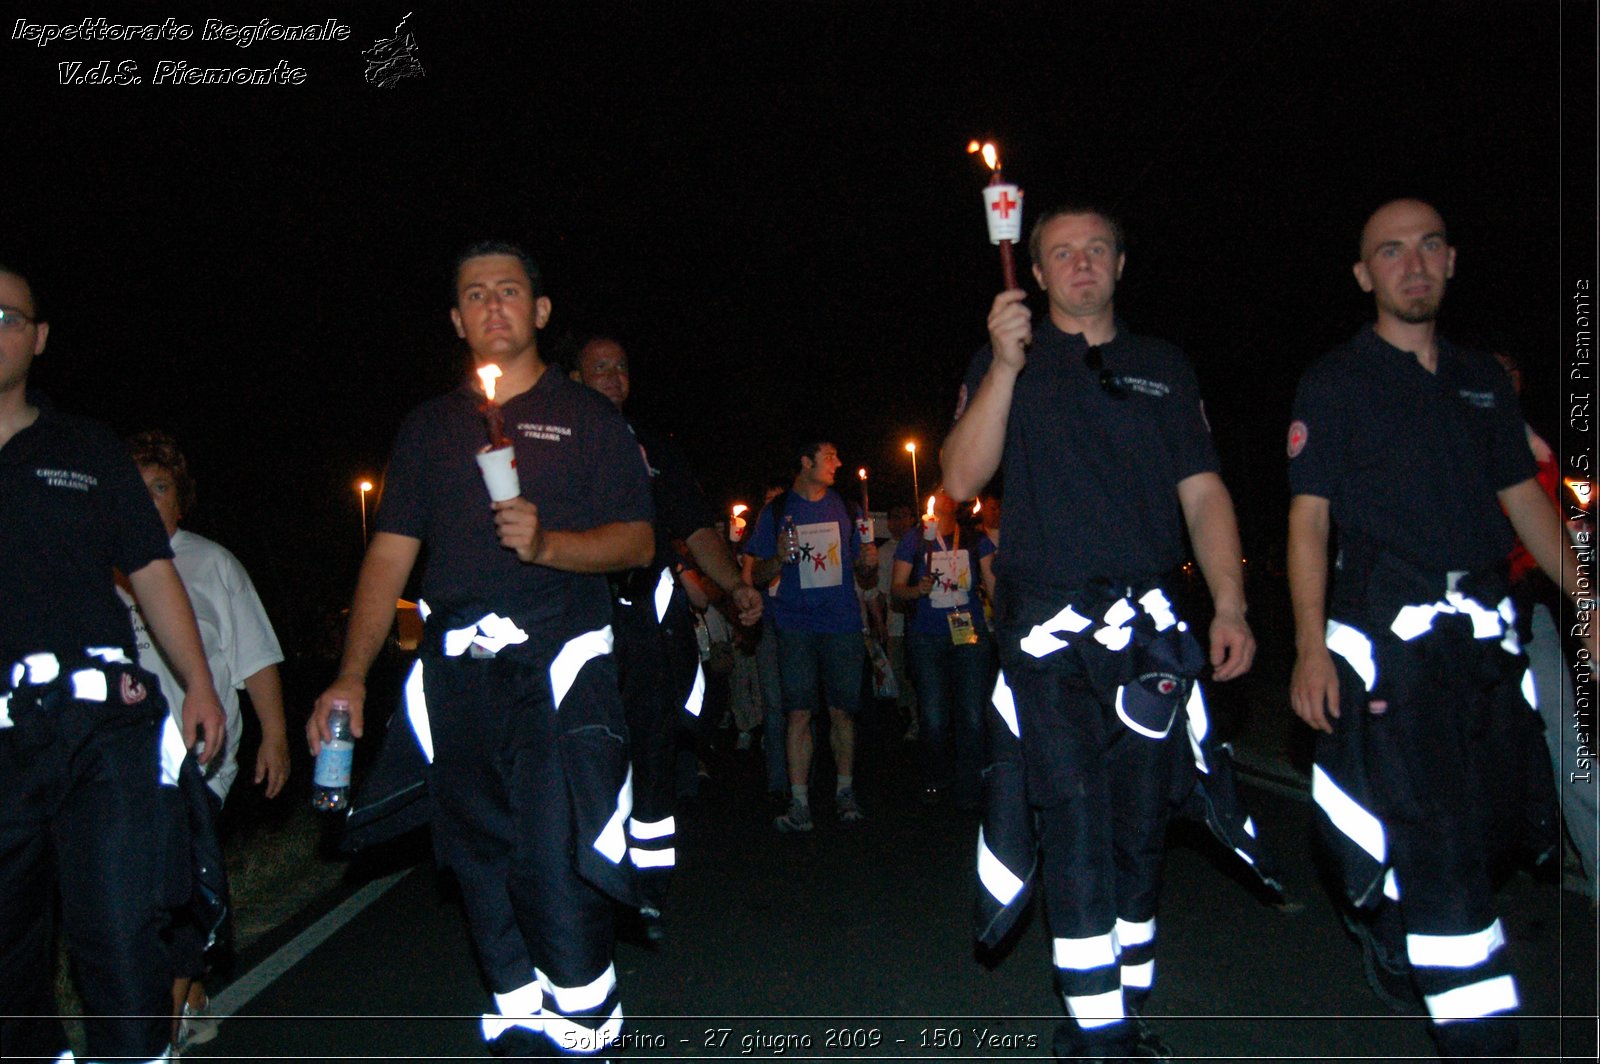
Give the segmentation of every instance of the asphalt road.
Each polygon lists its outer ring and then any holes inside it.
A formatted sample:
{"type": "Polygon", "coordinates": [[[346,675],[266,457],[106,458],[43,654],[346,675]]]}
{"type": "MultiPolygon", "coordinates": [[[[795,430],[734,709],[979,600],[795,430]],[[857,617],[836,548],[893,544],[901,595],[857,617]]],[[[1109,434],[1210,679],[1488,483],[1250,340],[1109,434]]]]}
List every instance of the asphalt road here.
{"type": "MultiPolygon", "coordinates": [[[[629,1060],[788,1059],[1046,1059],[1060,1006],[1050,991],[1048,936],[1037,910],[1003,956],[976,957],[971,938],[977,815],[919,804],[911,748],[892,744],[857,771],[868,821],[852,829],[836,824],[824,799],[811,836],[778,836],[772,830],[754,755],[728,755],[701,795],[680,811],[679,867],[667,913],[669,938],[657,949],[636,939],[619,942],[616,959],[632,1044],[617,1057],[629,1060]]],[[[1156,988],[1147,1013],[1182,1060],[1435,1059],[1423,1018],[1391,1014],[1365,987],[1357,947],[1346,937],[1310,858],[1310,805],[1284,787],[1246,789],[1261,831],[1277,853],[1296,906],[1269,906],[1203,829],[1174,828],[1162,905],[1156,988]]],[[[476,1015],[487,1006],[452,885],[426,861],[426,841],[414,839],[352,866],[344,892],[402,870],[392,888],[257,991],[212,1041],[185,1059],[280,1060],[377,1060],[483,1058],[476,1015]]],[[[1594,910],[1579,896],[1519,872],[1499,895],[1523,1002],[1522,1047],[1529,1059],[1596,1057],[1596,924],[1594,910]]],[[[241,960],[239,980],[298,929],[297,925],[241,960]]]]}

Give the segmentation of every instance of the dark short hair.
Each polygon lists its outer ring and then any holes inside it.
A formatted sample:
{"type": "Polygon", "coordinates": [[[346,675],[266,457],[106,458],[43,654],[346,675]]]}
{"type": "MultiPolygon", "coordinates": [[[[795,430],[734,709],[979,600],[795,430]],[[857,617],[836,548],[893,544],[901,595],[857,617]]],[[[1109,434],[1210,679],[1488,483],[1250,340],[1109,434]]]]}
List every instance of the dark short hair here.
{"type": "Polygon", "coordinates": [[[797,472],[802,468],[801,459],[809,459],[815,460],[816,456],[821,447],[833,444],[833,437],[820,435],[796,434],[793,438],[790,454],[793,469],[797,472]]]}
{"type": "Polygon", "coordinates": [[[537,263],[522,247],[511,242],[491,239],[478,241],[468,246],[456,257],[450,280],[450,302],[453,307],[457,303],[459,278],[463,266],[471,259],[487,256],[510,256],[519,260],[530,282],[532,296],[536,299],[544,295],[542,273],[537,263]]]}
{"type": "Polygon", "coordinates": [[[0,273],[8,274],[20,280],[27,289],[32,303],[31,314],[36,322],[42,322],[47,320],[44,313],[41,297],[27,273],[0,260],[0,273]]]}
{"type": "Polygon", "coordinates": [[[1038,265],[1042,260],[1041,244],[1045,227],[1058,218],[1071,215],[1096,215],[1105,221],[1112,232],[1115,253],[1120,254],[1125,250],[1125,234],[1120,220],[1108,210],[1097,204],[1085,201],[1068,201],[1054,206],[1037,217],[1030,232],[1028,248],[1032,262],[1038,265]]]}
{"type": "Polygon", "coordinates": [[[887,516],[892,517],[899,513],[903,513],[908,517],[915,517],[917,511],[912,507],[903,503],[897,503],[889,506],[885,511],[887,516]]]}
{"type": "Polygon", "coordinates": [[[127,444],[136,464],[140,466],[152,466],[167,472],[173,479],[177,491],[180,512],[186,514],[191,512],[196,502],[196,490],[185,457],[174,438],[164,431],[153,430],[139,433],[128,438],[127,444]]]}

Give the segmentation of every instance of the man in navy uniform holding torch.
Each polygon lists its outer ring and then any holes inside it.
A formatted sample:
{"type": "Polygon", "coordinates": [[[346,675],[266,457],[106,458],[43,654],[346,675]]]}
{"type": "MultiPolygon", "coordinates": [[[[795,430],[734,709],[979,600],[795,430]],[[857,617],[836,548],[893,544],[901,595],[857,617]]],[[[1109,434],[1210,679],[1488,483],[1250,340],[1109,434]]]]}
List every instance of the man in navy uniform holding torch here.
{"type": "Polygon", "coordinates": [[[984,833],[980,835],[981,938],[991,945],[1015,919],[1036,870],[1042,881],[1057,983],[1070,1018],[1057,1029],[1055,1051],[1059,1059],[1167,1058],[1169,1052],[1136,1012],[1153,987],[1156,904],[1177,762],[1175,734],[1206,732],[1196,681],[1207,658],[1172,608],[1161,579],[1184,562],[1186,529],[1214,602],[1209,657],[1217,681],[1241,676],[1251,665],[1256,644],[1245,619],[1239,535],[1190,364],[1172,344],[1131,333],[1114,314],[1113,297],[1125,263],[1121,228],[1105,211],[1085,204],[1041,215],[1029,239],[1034,278],[1047,297],[1048,314],[1036,323],[1017,288],[997,295],[988,318],[990,345],[972,359],[941,459],[945,490],[956,499],[972,498],[1002,466],[1006,488],[1005,545],[997,563],[997,635],[1003,672],[989,726],[993,750],[984,833]]]}
{"type": "Polygon", "coordinates": [[[429,608],[419,660],[406,684],[406,714],[430,765],[435,854],[460,880],[469,928],[497,1007],[481,1021],[484,1038],[498,1055],[595,1055],[619,1037],[622,1019],[613,959],[612,900],[638,906],[623,827],[632,806],[626,735],[612,652],[611,606],[605,573],[647,564],[653,555],[652,508],[646,466],[624,420],[604,398],[545,365],[536,338],[552,311],[537,265],[515,245],[482,242],[457,260],[451,321],[479,364],[501,369],[497,392],[521,482],[522,496],[492,504],[474,457],[487,440],[480,393],[467,385],[417,407],[402,425],[387,471],[373,537],[359,576],[339,678],[319,699],[307,732],[313,752],[328,738],[327,716],[335,698],[350,702],[353,734],[362,733],[366,675],[394,623],[394,604],[426,544],[422,596],[429,608]]]}

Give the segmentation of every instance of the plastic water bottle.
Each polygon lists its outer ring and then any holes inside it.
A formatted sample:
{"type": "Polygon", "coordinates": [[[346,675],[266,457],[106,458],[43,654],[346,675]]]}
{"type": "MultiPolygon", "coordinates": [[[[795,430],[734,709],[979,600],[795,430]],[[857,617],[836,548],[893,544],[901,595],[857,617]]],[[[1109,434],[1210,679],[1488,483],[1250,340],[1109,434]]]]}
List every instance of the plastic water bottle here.
{"type": "Polygon", "coordinates": [[[797,529],[791,515],[785,515],[783,522],[780,539],[780,549],[783,560],[786,564],[794,564],[800,561],[800,547],[797,529]]]}
{"type": "Polygon", "coordinates": [[[323,742],[315,763],[312,805],[315,810],[333,812],[345,810],[348,806],[354,744],[350,729],[350,707],[348,701],[341,699],[332,702],[328,722],[332,738],[323,742]]]}
{"type": "Polygon", "coordinates": [[[699,658],[702,663],[709,662],[711,655],[711,639],[709,629],[704,615],[697,613],[694,620],[695,626],[695,634],[699,658]]]}

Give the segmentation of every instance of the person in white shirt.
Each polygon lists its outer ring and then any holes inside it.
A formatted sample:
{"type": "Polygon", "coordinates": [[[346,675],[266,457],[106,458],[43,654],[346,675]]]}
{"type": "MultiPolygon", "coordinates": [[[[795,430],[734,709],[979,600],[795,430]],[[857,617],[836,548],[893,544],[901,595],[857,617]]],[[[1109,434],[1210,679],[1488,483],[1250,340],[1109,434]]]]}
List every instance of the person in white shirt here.
{"type": "MultiPolygon", "coordinates": [[[[261,743],[255,759],[253,782],[265,785],[266,798],[280,794],[290,770],[281,681],[277,667],[283,660],[281,648],[251,580],[237,558],[223,546],[178,526],[194,505],[195,490],[185,457],[172,437],[162,432],[144,432],[129,439],[129,447],[169,537],[177,569],[193,605],[206,657],[226,716],[225,749],[207,766],[206,779],[219,813],[239,770],[237,756],[242,727],[239,690],[247,691],[261,729],[261,743]]],[[[217,1022],[207,1015],[208,1000],[202,980],[204,943],[180,932],[174,939],[174,1043],[180,1050],[213,1039],[217,1022]]],[[[141,613],[126,589],[119,589],[130,608],[140,665],[157,676],[174,715],[183,704],[184,689],[148,634],[141,613]]]]}

